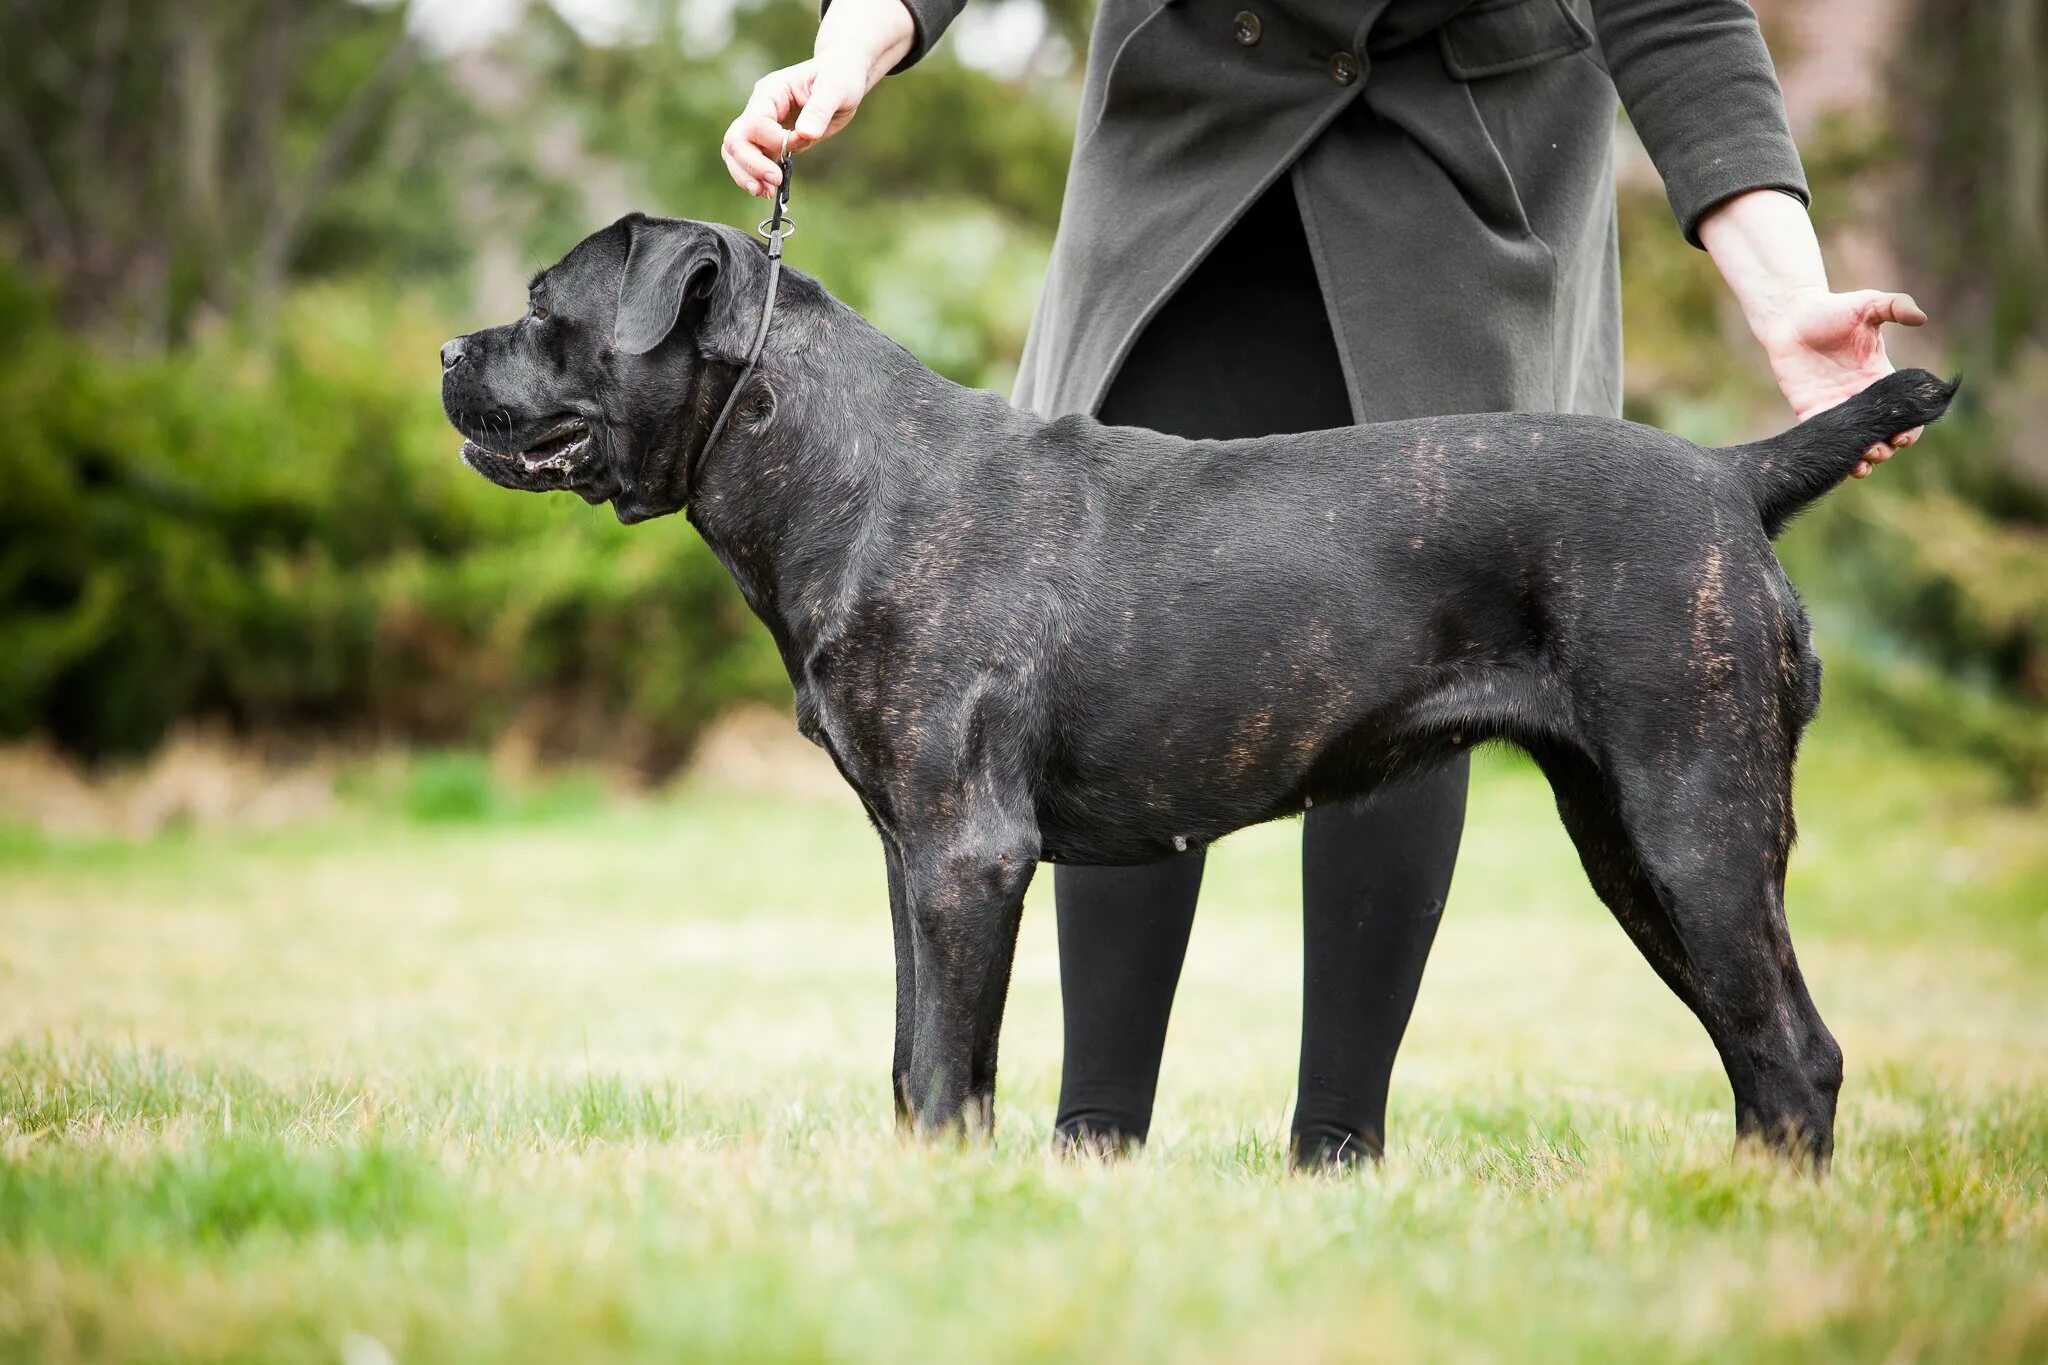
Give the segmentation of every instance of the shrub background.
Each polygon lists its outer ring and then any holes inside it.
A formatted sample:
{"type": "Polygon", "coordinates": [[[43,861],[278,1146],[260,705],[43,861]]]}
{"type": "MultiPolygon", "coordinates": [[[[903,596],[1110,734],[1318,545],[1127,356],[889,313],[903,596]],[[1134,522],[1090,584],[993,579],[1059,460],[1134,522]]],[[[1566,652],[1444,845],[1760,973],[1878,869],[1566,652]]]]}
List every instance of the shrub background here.
{"type": "Polygon", "coordinates": [[[269,733],[338,728],[415,741],[484,743],[516,727],[544,752],[590,754],[656,767],[677,761],[703,722],[736,697],[773,695],[779,664],[701,541],[685,533],[635,536],[579,504],[503,497],[460,464],[433,391],[392,356],[430,356],[437,319],[381,310],[367,291],[318,287],[290,300],[278,345],[256,354],[226,336],[148,358],[111,362],[54,328],[46,303],[13,284],[0,297],[0,406],[14,435],[0,446],[0,581],[9,609],[0,623],[0,729],[43,732],[87,756],[144,750],[180,718],[210,716],[269,733]]]}

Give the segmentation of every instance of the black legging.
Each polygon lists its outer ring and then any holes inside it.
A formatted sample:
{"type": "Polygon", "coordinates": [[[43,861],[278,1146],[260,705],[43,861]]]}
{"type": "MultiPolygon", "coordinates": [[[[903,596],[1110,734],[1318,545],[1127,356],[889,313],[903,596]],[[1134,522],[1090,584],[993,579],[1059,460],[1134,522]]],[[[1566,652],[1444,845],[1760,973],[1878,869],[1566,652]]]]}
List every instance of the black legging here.
{"type": "MultiPolygon", "coordinates": [[[[1468,767],[1463,757],[1437,771],[1384,790],[1365,802],[1310,810],[1303,834],[1304,1001],[1298,1101],[1291,1133],[1296,1160],[1307,1166],[1377,1155],[1383,1150],[1388,1081],[1448,890],[1463,826],[1468,767]]],[[[1241,220],[1145,328],[1101,408],[1101,420],[1196,438],[1235,438],[1345,426],[1353,421],[1339,359],[1288,179],[1284,177],[1241,220]]],[[[1204,866],[1200,851],[1137,868],[1058,867],[1055,879],[1066,1052],[1056,1131],[1066,1140],[1120,1148],[1144,1141],[1149,1128],[1168,1017],[1184,957],[1204,866]]]]}

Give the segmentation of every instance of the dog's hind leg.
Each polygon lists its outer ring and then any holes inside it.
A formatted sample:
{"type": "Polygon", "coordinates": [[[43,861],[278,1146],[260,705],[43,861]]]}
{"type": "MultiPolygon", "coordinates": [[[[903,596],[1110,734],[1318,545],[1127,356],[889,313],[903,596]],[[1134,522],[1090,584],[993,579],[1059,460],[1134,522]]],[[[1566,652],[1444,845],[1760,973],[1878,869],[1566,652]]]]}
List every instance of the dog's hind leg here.
{"type": "Polygon", "coordinates": [[[1789,764],[1768,761],[1768,778],[1726,759],[1703,757],[1679,766],[1681,782],[1638,768],[1613,779],[1581,753],[1555,751],[1539,756],[1594,887],[1661,977],[1700,1019],[1718,1050],[1734,1093],[1738,1138],[1758,1140],[1797,1159],[1825,1165],[1832,1152],[1836,1099],[1842,1079],[1842,1054],[1814,1006],[1793,952],[1783,910],[1783,879],[1791,841],[1789,764]]]}
{"type": "Polygon", "coordinates": [[[1685,949],[1641,866],[1618,811],[1614,795],[1597,767],[1580,751],[1560,745],[1531,751],[1551,785],[1560,817],[1575,846],[1592,887],[1658,975],[1697,1014],[1699,1007],[1685,949]]]}

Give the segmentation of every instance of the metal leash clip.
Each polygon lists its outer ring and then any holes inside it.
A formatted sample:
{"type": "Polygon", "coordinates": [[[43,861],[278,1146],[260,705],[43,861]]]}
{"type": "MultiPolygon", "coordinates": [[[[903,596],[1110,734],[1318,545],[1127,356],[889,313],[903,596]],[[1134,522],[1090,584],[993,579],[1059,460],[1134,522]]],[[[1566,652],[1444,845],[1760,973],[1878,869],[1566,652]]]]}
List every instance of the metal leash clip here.
{"type": "Polygon", "coordinates": [[[779,165],[782,177],[774,195],[772,216],[761,221],[756,227],[756,233],[769,243],[771,257],[780,257],[783,240],[795,234],[796,224],[786,213],[788,203],[791,174],[791,153],[789,149],[789,132],[785,131],[779,165]]]}

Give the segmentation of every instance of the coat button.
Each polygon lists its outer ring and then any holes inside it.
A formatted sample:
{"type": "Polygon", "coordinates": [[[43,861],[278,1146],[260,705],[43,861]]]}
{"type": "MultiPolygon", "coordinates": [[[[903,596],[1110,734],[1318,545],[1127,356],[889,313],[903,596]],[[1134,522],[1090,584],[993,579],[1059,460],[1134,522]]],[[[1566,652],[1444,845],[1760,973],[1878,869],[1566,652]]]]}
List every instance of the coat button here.
{"type": "Polygon", "coordinates": [[[1257,44],[1260,40],[1262,32],[1261,21],[1255,13],[1248,10],[1238,12],[1233,21],[1233,37],[1240,46],[1249,47],[1257,44]]]}
{"type": "Polygon", "coordinates": [[[1355,56],[1347,52],[1340,51],[1332,56],[1329,65],[1330,74],[1335,81],[1341,85],[1350,85],[1356,81],[1360,73],[1359,62],[1355,56]]]}

